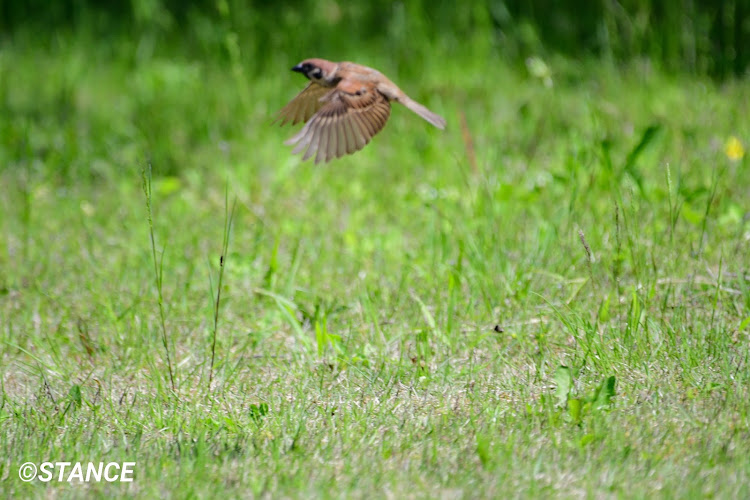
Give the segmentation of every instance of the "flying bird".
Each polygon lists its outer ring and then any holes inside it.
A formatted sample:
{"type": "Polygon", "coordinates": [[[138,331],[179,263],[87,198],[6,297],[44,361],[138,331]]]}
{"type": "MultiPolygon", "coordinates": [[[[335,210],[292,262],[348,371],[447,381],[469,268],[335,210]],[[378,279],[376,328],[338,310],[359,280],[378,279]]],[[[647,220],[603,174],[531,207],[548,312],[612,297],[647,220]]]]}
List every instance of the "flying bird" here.
{"type": "Polygon", "coordinates": [[[361,150],[384,126],[390,115],[390,101],[399,102],[439,129],[444,129],[446,120],[410,98],[385,76],[372,68],[349,62],[333,62],[321,59],[307,59],[293,67],[292,71],[303,73],[311,82],[279,112],[280,124],[305,122],[304,127],[285,143],[294,146],[293,154],[304,152],[303,161],[315,156],[315,163],[324,162],[361,150]]]}

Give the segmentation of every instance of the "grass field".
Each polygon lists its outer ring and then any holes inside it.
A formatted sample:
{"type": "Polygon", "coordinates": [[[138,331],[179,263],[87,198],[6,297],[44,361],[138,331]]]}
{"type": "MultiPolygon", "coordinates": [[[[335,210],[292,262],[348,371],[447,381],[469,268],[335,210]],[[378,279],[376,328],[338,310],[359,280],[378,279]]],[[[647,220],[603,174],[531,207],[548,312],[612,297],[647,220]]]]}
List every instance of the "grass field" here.
{"type": "Polygon", "coordinates": [[[741,148],[750,142],[750,88],[745,81],[719,85],[697,77],[669,76],[643,63],[616,69],[600,62],[553,59],[520,68],[501,60],[418,58],[360,47],[345,54],[275,54],[261,67],[237,54],[227,62],[152,54],[142,47],[93,45],[69,39],[45,48],[7,43],[0,54],[0,454],[0,491],[3,497],[67,498],[88,495],[155,497],[365,497],[416,498],[535,497],[750,498],[750,168],[741,148]],[[324,166],[302,163],[283,143],[294,131],[271,124],[276,111],[305,85],[289,67],[312,55],[354,60],[381,69],[414,98],[447,118],[448,128],[440,132],[402,107],[395,106],[387,127],[362,152],[324,166]],[[137,462],[131,483],[21,482],[18,467],[26,462],[137,462]]]}

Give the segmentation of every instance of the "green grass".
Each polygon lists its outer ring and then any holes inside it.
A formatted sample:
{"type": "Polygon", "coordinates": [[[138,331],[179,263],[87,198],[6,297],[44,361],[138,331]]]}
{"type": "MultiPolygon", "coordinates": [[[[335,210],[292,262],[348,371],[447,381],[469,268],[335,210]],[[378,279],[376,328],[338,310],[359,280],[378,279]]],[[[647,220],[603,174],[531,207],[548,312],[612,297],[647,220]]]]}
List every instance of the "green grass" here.
{"type": "Polygon", "coordinates": [[[358,154],[323,166],[300,162],[283,143],[293,130],[272,125],[273,114],[305,84],[289,67],[310,54],[276,54],[259,74],[251,61],[217,62],[180,56],[131,56],[127,45],[104,48],[64,39],[50,49],[7,43],[0,54],[0,424],[0,492],[9,497],[139,496],[406,497],[750,497],[750,369],[747,362],[750,333],[750,172],[748,158],[731,162],[723,148],[730,135],[750,143],[750,93],[746,81],[725,84],[665,75],[638,64],[618,70],[591,62],[549,60],[554,86],[498,59],[409,59],[362,47],[341,56],[382,69],[414,98],[449,119],[443,133],[397,105],[385,130],[358,154]],[[20,463],[49,461],[137,461],[134,482],[127,484],[22,483],[17,476],[20,463]],[[151,170],[150,216],[141,173],[151,170]]]}

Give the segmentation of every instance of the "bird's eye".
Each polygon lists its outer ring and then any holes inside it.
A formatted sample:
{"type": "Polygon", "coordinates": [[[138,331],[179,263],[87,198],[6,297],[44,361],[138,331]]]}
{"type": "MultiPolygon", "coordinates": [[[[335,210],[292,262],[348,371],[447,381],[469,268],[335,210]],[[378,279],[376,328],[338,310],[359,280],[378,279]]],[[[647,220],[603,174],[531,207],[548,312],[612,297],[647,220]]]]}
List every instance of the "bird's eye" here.
{"type": "Polygon", "coordinates": [[[321,77],[322,76],[322,72],[321,69],[316,67],[310,73],[311,76],[316,79],[321,77]]]}

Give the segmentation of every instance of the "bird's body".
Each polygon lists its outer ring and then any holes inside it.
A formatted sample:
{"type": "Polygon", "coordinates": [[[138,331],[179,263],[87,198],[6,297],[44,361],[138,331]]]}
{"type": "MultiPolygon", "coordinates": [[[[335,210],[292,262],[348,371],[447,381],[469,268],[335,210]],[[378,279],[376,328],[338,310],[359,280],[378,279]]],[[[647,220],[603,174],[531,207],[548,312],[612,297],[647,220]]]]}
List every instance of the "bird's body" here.
{"type": "Polygon", "coordinates": [[[390,114],[390,101],[399,102],[438,128],[443,129],[446,123],[444,119],[410,98],[385,76],[372,68],[349,62],[336,63],[321,59],[307,59],[291,69],[303,74],[310,79],[309,85],[279,112],[280,124],[306,122],[301,131],[286,142],[295,146],[293,153],[305,151],[303,161],[315,155],[315,162],[325,162],[362,149],[384,126],[390,114]]]}

